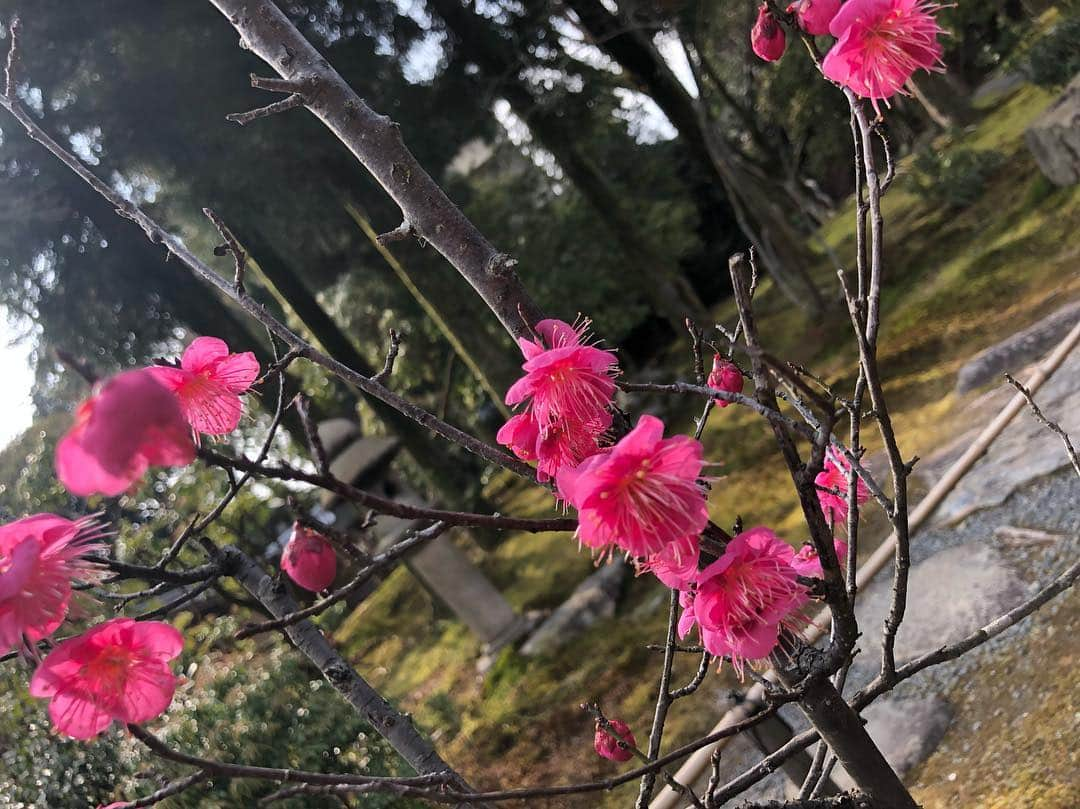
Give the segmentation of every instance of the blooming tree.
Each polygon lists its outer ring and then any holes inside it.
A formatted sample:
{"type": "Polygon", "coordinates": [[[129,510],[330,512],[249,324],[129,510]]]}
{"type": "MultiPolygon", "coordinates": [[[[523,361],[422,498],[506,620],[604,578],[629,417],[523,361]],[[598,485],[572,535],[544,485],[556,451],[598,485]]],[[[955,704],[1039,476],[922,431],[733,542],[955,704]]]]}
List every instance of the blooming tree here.
{"type": "MultiPolygon", "coordinates": [[[[846,397],[764,351],[753,315],[757,273],[753,256],[733,255],[729,268],[738,317],[706,376],[701,355],[703,334],[691,323],[696,382],[636,383],[621,379],[617,355],[589,332],[589,322],[544,318],[513,271],[513,259],[493,248],[418,165],[391,121],[370,109],[269,0],[212,0],[250,48],[278,72],[279,78],[252,77],[254,86],[287,95],[284,100],[236,117],[245,123],[295,107],[307,107],[354,153],[400,207],[404,222],[394,233],[414,234],[430,243],[467,279],[516,341],[523,355],[522,376],[505,394],[517,411],[498,432],[499,449],[465,433],[395,394],[390,387],[396,342],[381,374],[367,377],[321,353],[254,301],[244,289],[245,254],[219,217],[206,211],[235,260],[235,278],[228,283],[133,203],[122,198],[47,134],[18,101],[18,26],[14,23],[2,103],[27,132],[197,276],[220,290],[289,347],[269,369],[210,335],[193,340],[178,362],[127,371],[97,383],[55,452],[56,476],[72,494],[115,496],[129,490],[152,467],[204,463],[227,471],[231,488],[213,512],[192,522],[155,566],[122,563],[109,551],[109,529],[101,520],[34,514],[0,527],[0,652],[34,661],[29,693],[48,702],[55,730],[76,739],[90,739],[117,721],[160,757],[193,767],[194,773],[152,794],[113,806],[148,806],[210,777],[261,779],[284,785],[272,798],[318,791],[342,795],[380,791],[457,805],[580,794],[640,779],[638,807],[648,806],[659,777],[697,808],[723,805],[797,751],[822,740],[800,798],[811,801],[834,762],[840,761],[859,787],[856,795],[817,799],[815,806],[858,805],[907,809],[916,805],[862,727],[857,712],[910,676],[959,655],[1025,617],[1076,581],[1080,568],[1073,566],[1027,602],[976,634],[898,667],[893,650],[906,604],[909,534],[907,481],[912,465],[897,446],[876,357],[884,265],[881,199],[893,178],[882,110],[918,69],[941,69],[937,4],[924,0],[802,0],[785,9],[763,2],[749,38],[753,51],[768,62],[783,58],[788,40],[800,40],[824,76],[842,89],[850,109],[858,191],[856,265],[838,273],[860,364],[855,388],[846,397]],[[477,790],[334,649],[310,619],[345,598],[376,573],[453,525],[539,532],[569,530],[599,561],[619,554],[670,589],[670,615],[653,724],[641,748],[631,727],[592,704],[597,755],[635,767],[604,781],[477,790]],[[178,680],[171,664],[185,645],[181,632],[162,619],[223,577],[235,578],[272,618],[243,632],[283,631],[325,678],[405,759],[417,775],[393,777],[273,769],[214,760],[171,748],[144,726],[168,709],[178,680]],[[280,377],[296,360],[314,363],[496,466],[534,481],[567,511],[565,518],[539,519],[418,507],[363,491],[333,476],[315,430],[305,420],[315,472],[270,459],[270,438],[255,458],[213,450],[201,436],[225,436],[239,427],[246,392],[280,377]],[[296,481],[325,489],[379,513],[418,520],[427,525],[378,555],[365,556],[316,523],[296,523],[280,567],[298,586],[322,595],[303,610],[238,546],[213,544],[204,534],[246,484],[257,479],[296,481]],[[699,437],[718,405],[750,408],[769,424],[801,505],[808,539],[798,550],[765,525],[728,532],[709,519],[708,462],[699,437]],[[882,508],[896,534],[894,585],[878,678],[849,698],[841,693],[859,632],[854,610],[860,511],[871,498],[882,508]],[[814,727],[725,786],[714,777],[703,794],[675,779],[668,768],[694,751],[755,726],[788,701],[799,704],[814,727]],[[758,712],[678,749],[663,752],[665,719],[672,702],[692,696],[713,668],[726,665],[763,683],[766,705],[758,712]],[[190,588],[159,611],[98,622],[81,635],[62,636],[77,589],[117,586],[126,580],[190,588]],[[631,420],[615,404],[619,389],[695,398],[704,408],[691,436],[647,413],[631,420]],[[889,463],[890,491],[862,465],[861,427],[869,405],[889,463]],[[670,679],[677,639],[695,634],[701,643],[699,673],[687,687],[672,689],[670,679]],[[816,603],[824,603],[833,630],[828,642],[814,646],[805,636],[816,603]],[[340,551],[359,556],[354,580],[332,592],[340,551]],[[180,548],[198,539],[208,560],[198,567],[178,565],[180,548]]],[[[282,419],[281,396],[270,435],[282,419]]]]}

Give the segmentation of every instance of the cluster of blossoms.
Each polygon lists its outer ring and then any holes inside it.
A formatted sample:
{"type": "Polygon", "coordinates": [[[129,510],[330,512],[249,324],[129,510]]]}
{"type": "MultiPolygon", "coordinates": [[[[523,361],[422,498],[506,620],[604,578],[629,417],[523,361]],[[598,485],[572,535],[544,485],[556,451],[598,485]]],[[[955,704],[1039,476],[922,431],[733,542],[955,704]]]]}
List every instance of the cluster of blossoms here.
{"type": "MultiPolygon", "coordinates": [[[[918,69],[941,70],[942,47],[937,37],[943,32],[934,15],[944,7],[933,0],[848,0],[841,4],[840,0],[798,0],[786,8],[803,31],[813,36],[831,35],[836,40],[822,61],[822,71],[827,78],[864,98],[869,98],[878,110],[878,103],[904,91],[904,85],[918,69]]],[[[786,47],[786,38],[782,25],[767,4],[763,2],[751,32],[751,45],[754,52],[766,62],[781,59],[786,47]]]]}
{"type": "MultiPolygon", "coordinates": [[[[558,499],[578,510],[578,541],[603,557],[618,549],[679,594],[684,611],[678,627],[682,637],[696,624],[704,645],[715,657],[730,659],[741,675],[745,661],[766,657],[777,644],[781,627],[796,629],[809,593],[798,578],[821,576],[820,560],[810,545],[797,552],[765,528],[756,528],[732,538],[719,559],[701,568],[700,534],[708,525],[701,442],[683,435],[666,437],[662,420],[646,414],[621,439],[611,435],[617,362],[614,354],[587,343],[586,322],[576,327],[555,319],[537,325],[535,339],[521,339],[524,376],[508,390],[506,402],[523,408],[500,429],[499,440],[523,459],[537,461],[537,479],[554,481],[558,499]]],[[[241,397],[257,379],[260,367],[252,353],[232,354],[221,339],[203,337],[191,342],[178,363],[123,372],[99,384],[56,449],[58,479],[74,494],[113,496],[130,490],[150,466],[182,466],[193,461],[200,435],[223,436],[237,428],[243,409],[241,397]]],[[[169,706],[177,683],[168,663],[182,651],[182,636],[166,623],[116,618],[57,644],[40,663],[31,683],[31,694],[50,699],[50,715],[59,731],[81,740],[99,734],[114,721],[138,724],[161,714],[169,706]]],[[[91,518],[76,522],[42,513],[0,527],[0,652],[16,647],[36,657],[38,642],[51,636],[69,615],[74,583],[98,582],[104,529],[91,518]]],[[[333,545],[319,533],[296,522],[282,555],[281,568],[299,586],[315,593],[331,587],[338,569],[333,545]]],[[[832,452],[816,480],[822,509],[833,524],[847,519],[848,464],[832,452]]],[[[738,367],[717,353],[707,383],[716,391],[742,392],[744,380],[738,367]]],[[[622,762],[633,754],[606,731],[598,728],[595,744],[599,755],[622,762]]],[[[630,729],[616,719],[610,723],[625,745],[635,745],[630,729]]],[[[856,500],[866,500],[865,485],[859,480],[856,500]]]]}
{"type": "MultiPolygon", "coordinates": [[[[116,496],[131,489],[151,466],[179,467],[193,462],[199,435],[224,436],[237,428],[243,412],[241,397],[257,379],[260,367],[252,352],[233,354],[221,339],[200,336],[188,346],[178,363],[122,372],[96,386],[90,398],[78,408],[73,426],[58,444],[55,461],[58,478],[72,494],[116,496]]],[[[81,635],[59,641],[40,662],[30,684],[31,695],[50,699],[49,714],[57,730],[73,738],[88,739],[104,731],[112,722],[142,723],[167,710],[178,682],[169,664],[184,648],[181,634],[167,623],[117,618],[97,624],[81,635]]],[[[50,638],[73,612],[74,585],[99,583],[103,570],[98,560],[105,549],[106,529],[92,517],[74,521],[50,514],[38,514],[0,526],[0,653],[15,649],[37,659],[39,641],[50,638]]],[[[337,570],[333,548],[323,536],[297,525],[283,556],[282,569],[301,586],[314,591],[329,587],[337,570]]]]}
{"type": "MultiPolygon", "coordinates": [[[[613,354],[586,343],[584,325],[576,328],[561,321],[547,320],[538,325],[536,339],[518,341],[525,357],[524,376],[508,390],[507,404],[525,406],[500,429],[497,439],[523,460],[536,461],[539,481],[554,479],[557,498],[578,511],[577,540],[603,558],[617,549],[678,594],[683,612],[677,629],[683,638],[696,626],[704,647],[719,660],[729,659],[741,678],[746,663],[766,658],[777,646],[782,630],[798,631],[807,621],[801,612],[812,596],[803,580],[823,576],[819,554],[809,542],[799,552],[763,526],[741,533],[728,542],[719,558],[702,568],[700,537],[709,520],[701,477],[705,463],[701,442],[686,436],[664,437],[664,422],[651,415],[642,415],[634,428],[615,442],[610,434],[617,364],[613,354]]],[[[830,452],[816,481],[821,507],[831,524],[843,523],[847,515],[848,464],[842,456],[830,452]]],[[[614,718],[605,728],[598,721],[593,745],[600,756],[623,763],[633,757],[634,735],[626,723],[614,718]]],[[[716,353],[708,379],[709,388],[741,394],[744,376],[733,362],[716,353]]],[[[838,4],[805,2],[799,5],[803,24],[817,31],[829,23],[820,14],[835,14],[838,4]]],[[[866,501],[866,486],[858,480],[857,502],[866,501]]],[[[835,542],[837,558],[846,558],[847,544],[835,542]]],[[[716,403],[725,408],[730,402],[717,398],[716,403]]]]}
{"type": "Polygon", "coordinates": [[[510,419],[499,431],[497,441],[509,448],[522,460],[537,462],[537,476],[540,481],[554,479],[562,467],[575,465],[599,450],[599,442],[612,424],[612,406],[618,362],[614,354],[587,343],[588,320],[575,327],[561,321],[548,319],[537,324],[534,339],[520,338],[518,343],[525,358],[522,368],[526,374],[507,391],[505,402],[511,406],[524,405],[523,411],[510,419]]]}
{"type": "MultiPolygon", "coordinates": [[[[684,635],[696,624],[707,649],[717,657],[730,659],[741,675],[745,661],[764,658],[775,648],[782,627],[796,629],[801,623],[800,611],[810,598],[799,577],[821,577],[821,563],[811,544],[797,552],[766,528],[748,530],[729,542],[720,558],[701,569],[700,535],[709,522],[701,475],[705,464],[701,442],[686,436],[664,437],[664,423],[652,415],[643,415],[632,430],[609,445],[616,365],[614,355],[586,343],[584,327],[575,328],[561,321],[545,320],[537,327],[537,339],[519,341],[525,356],[524,375],[508,392],[507,403],[526,406],[500,429],[499,440],[523,459],[538,461],[538,479],[554,478],[557,497],[578,512],[577,540],[603,558],[617,549],[631,558],[642,572],[651,572],[666,586],[679,591],[684,610],[679,630],[684,635]]],[[[847,512],[847,465],[841,456],[830,454],[817,481],[822,508],[831,522],[843,522],[847,512]]],[[[744,376],[733,362],[716,353],[707,384],[718,391],[742,392],[744,376]]],[[[618,760],[626,753],[607,732],[598,731],[596,746],[601,755],[618,760]]],[[[859,481],[858,502],[865,500],[865,486],[859,481]]],[[[847,547],[838,542],[837,553],[844,556],[847,547]]]]}

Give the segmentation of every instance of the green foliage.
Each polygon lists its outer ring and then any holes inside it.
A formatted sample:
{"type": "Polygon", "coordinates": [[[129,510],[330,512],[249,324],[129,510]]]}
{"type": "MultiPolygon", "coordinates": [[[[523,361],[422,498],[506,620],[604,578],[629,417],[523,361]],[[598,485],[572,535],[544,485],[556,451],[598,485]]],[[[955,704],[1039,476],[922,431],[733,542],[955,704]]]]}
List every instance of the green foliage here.
{"type": "Polygon", "coordinates": [[[913,162],[914,179],[920,191],[930,200],[945,207],[958,209],[968,207],[980,199],[990,178],[1001,168],[1005,161],[1004,155],[996,151],[955,148],[943,151],[927,148],[917,154],[913,162]]]}
{"type": "MultiPolygon", "coordinates": [[[[188,668],[192,682],[177,695],[167,731],[161,734],[171,745],[218,759],[271,767],[380,775],[409,773],[392,749],[357,716],[327,682],[294,651],[282,643],[255,653],[250,646],[226,657],[204,656],[198,668],[188,668]]],[[[169,809],[247,809],[276,788],[272,783],[240,779],[216,779],[211,783],[191,790],[171,800],[169,809]]],[[[301,797],[280,804],[288,809],[337,809],[341,802],[329,797],[301,797]]],[[[364,798],[365,807],[407,807],[415,804],[386,795],[373,794],[364,798]]],[[[226,622],[204,638],[208,643],[236,630],[234,622],[226,622]]],[[[185,771],[177,769],[170,774],[175,778],[185,771]]]]}
{"type": "Polygon", "coordinates": [[[1033,82],[1043,87],[1058,87],[1064,85],[1080,72],[1080,15],[1072,15],[1061,20],[1031,46],[1026,56],[1027,72],[1033,82]]]}
{"type": "Polygon", "coordinates": [[[36,420],[22,435],[18,436],[0,451],[0,519],[7,520],[41,512],[50,512],[71,515],[85,509],[77,498],[70,497],[56,479],[52,461],[56,444],[63,433],[70,425],[70,416],[65,413],[55,413],[36,420]]]}
{"type": "Polygon", "coordinates": [[[118,744],[119,734],[113,732],[88,743],[59,738],[52,730],[45,711],[45,703],[30,697],[26,685],[31,672],[30,666],[19,660],[0,664],[0,809],[37,809],[92,806],[110,802],[115,782],[134,773],[134,762],[122,755],[118,744]]]}

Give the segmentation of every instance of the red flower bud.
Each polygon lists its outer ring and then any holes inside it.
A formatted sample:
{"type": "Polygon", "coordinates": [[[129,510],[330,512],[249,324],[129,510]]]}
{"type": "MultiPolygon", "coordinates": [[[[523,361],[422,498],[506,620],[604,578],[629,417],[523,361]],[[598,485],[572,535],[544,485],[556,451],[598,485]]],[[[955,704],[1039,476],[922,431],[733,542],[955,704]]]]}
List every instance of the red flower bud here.
{"type": "Polygon", "coordinates": [[[751,31],[751,43],[754,53],[766,62],[778,61],[782,56],[786,47],[786,37],[782,27],[777,19],[768,8],[767,4],[763,3],[760,7],[757,19],[751,31]]]}

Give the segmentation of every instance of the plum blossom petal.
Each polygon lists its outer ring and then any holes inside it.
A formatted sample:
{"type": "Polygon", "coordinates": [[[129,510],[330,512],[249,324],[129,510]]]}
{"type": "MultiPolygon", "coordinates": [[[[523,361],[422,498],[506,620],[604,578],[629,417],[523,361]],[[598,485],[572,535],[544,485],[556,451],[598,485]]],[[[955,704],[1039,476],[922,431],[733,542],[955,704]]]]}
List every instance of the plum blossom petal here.
{"type": "MultiPolygon", "coordinates": [[[[800,576],[815,578],[820,578],[823,574],[820,558],[812,543],[806,542],[794,556],[792,560],[792,566],[800,576]]],[[[837,539],[834,544],[836,554],[842,570],[846,562],[848,546],[845,541],[837,539]]]]}
{"type": "Polygon", "coordinates": [[[535,326],[535,338],[519,338],[518,343],[525,358],[522,368],[525,374],[508,389],[505,400],[511,406],[524,405],[523,410],[508,421],[498,433],[497,440],[524,460],[537,460],[537,479],[544,481],[555,478],[561,468],[577,464],[599,450],[599,439],[612,425],[611,406],[615,389],[614,378],[618,368],[614,354],[587,343],[588,320],[576,326],[557,320],[543,320],[535,326]]]}
{"type": "Polygon", "coordinates": [[[182,648],[182,638],[175,628],[163,622],[139,622],[126,618],[117,618],[97,625],[82,635],[62,642],[40,663],[31,680],[30,692],[34,697],[51,698],[49,714],[59,732],[77,739],[89,739],[105,730],[114,720],[126,723],[141,723],[160,715],[169,707],[176,687],[176,678],[169,666],[169,661],[176,657],[182,648]]]}
{"type": "Polygon", "coordinates": [[[680,638],[696,623],[704,646],[713,656],[730,658],[737,673],[742,676],[745,662],[765,658],[776,645],[781,627],[797,628],[798,624],[795,612],[807,602],[807,590],[796,581],[798,574],[792,565],[793,550],[767,528],[756,527],[737,535],[728,543],[722,556],[698,574],[693,591],[684,592],[680,597],[684,610],[679,623],[680,638]]]}
{"type": "Polygon", "coordinates": [[[113,497],[128,489],[151,465],[166,466],[186,465],[194,459],[195,449],[186,420],[175,397],[155,377],[149,368],[121,373],[104,382],[90,399],[79,408],[74,425],[58,444],[56,454],[56,469],[59,479],[72,494],[83,496],[98,493],[113,497]]]}
{"type": "Polygon", "coordinates": [[[659,552],[649,557],[641,568],[642,572],[650,572],[669,588],[682,590],[697,577],[700,554],[700,539],[695,535],[691,535],[671,543],[659,552]]]}
{"type": "Polygon", "coordinates": [[[583,544],[598,550],[615,546],[636,557],[651,557],[679,539],[700,533],[708,519],[704,493],[697,482],[703,465],[701,443],[684,435],[663,439],[663,423],[653,416],[643,415],[635,428],[606,453],[595,455],[559,481],[559,491],[579,512],[578,538],[583,544]]]}
{"type": "Polygon", "coordinates": [[[829,32],[838,39],[822,61],[822,71],[826,77],[865,98],[870,98],[879,114],[878,102],[903,91],[903,86],[917,70],[941,70],[943,49],[937,37],[943,32],[934,15],[944,6],[934,0],[847,0],[829,23],[829,32]]]}
{"type": "Polygon", "coordinates": [[[164,385],[176,394],[182,409],[193,430],[209,435],[224,435],[237,428],[244,407],[239,396],[248,390],[259,374],[259,364],[253,353],[231,354],[225,341],[212,337],[199,337],[188,346],[181,358],[180,367],[166,366],[153,366],[148,369],[164,385]]]}
{"type": "MultiPolygon", "coordinates": [[[[848,475],[850,465],[846,458],[830,448],[827,453],[822,472],[815,477],[818,499],[827,522],[831,524],[846,527],[848,512],[848,475]]],[[[856,502],[861,505],[869,499],[869,489],[860,477],[856,477],[856,502]]]]}
{"type": "Polygon", "coordinates": [[[830,30],[830,23],[839,10],[842,0],[798,0],[787,7],[788,13],[794,13],[800,27],[809,34],[816,36],[827,35],[830,30]]]}
{"type": "Polygon", "coordinates": [[[98,580],[102,570],[87,557],[103,550],[101,525],[91,518],[73,521],[51,514],[38,514],[0,526],[0,652],[8,651],[24,639],[29,644],[51,635],[65,619],[72,596],[72,581],[91,582],[98,580]]]}
{"type": "MultiPolygon", "coordinates": [[[[712,367],[707,380],[708,387],[727,392],[741,393],[744,387],[744,379],[742,373],[734,363],[724,358],[719,354],[715,354],[712,367]]],[[[733,403],[719,398],[715,400],[717,405],[723,408],[733,403]]]]}
{"type": "Polygon", "coordinates": [[[753,52],[764,61],[771,62],[779,60],[783,55],[786,48],[786,36],[780,22],[771,11],[766,3],[762,3],[759,9],[758,15],[751,31],[751,44],[753,52]]]}
{"type": "MultiPolygon", "coordinates": [[[[624,762],[630,760],[633,756],[633,752],[620,746],[618,740],[597,721],[594,738],[594,749],[601,757],[618,762],[624,762]]],[[[636,740],[628,725],[621,720],[615,718],[608,720],[610,728],[623,742],[632,747],[636,747],[636,740]]]]}

